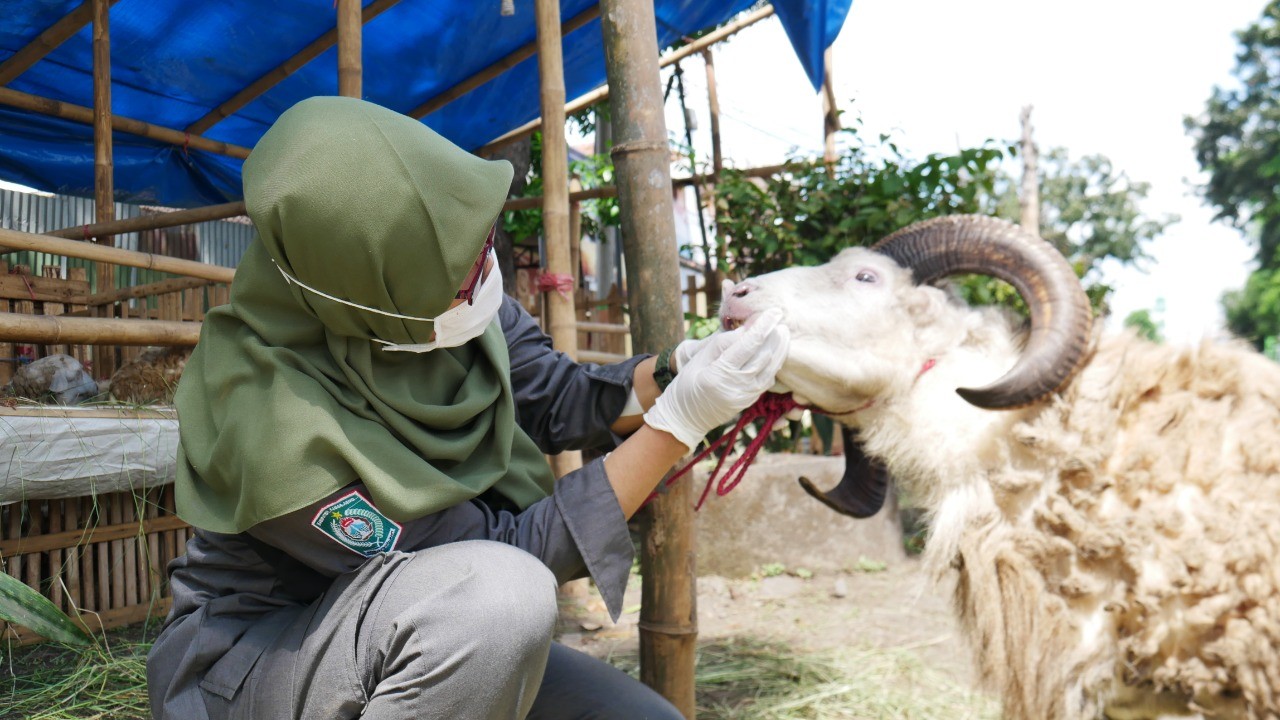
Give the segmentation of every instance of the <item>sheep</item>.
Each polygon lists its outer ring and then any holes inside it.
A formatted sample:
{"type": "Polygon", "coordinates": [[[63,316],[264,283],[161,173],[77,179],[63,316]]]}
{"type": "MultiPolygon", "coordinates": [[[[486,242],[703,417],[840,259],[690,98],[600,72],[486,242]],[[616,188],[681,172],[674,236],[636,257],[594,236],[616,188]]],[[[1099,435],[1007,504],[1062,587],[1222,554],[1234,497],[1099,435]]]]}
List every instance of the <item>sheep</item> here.
{"type": "Polygon", "coordinates": [[[729,289],[721,309],[722,326],[733,329],[766,308],[780,308],[791,331],[791,352],[778,377],[798,401],[827,413],[844,424],[851,453],[844,481],[828,494],[801,480],[810,492],[838,510],[864,517],[879,508],[886,480],[867,459],[882,467],[928,514],[931,530],[923,559],[935,576],[954,579],[954,608],[975,652],[981,681],[1001,697],[1006,717],[1038,720],[1127,719],[1166,717],[1278,718],[1280,705],[1280,367],[1240,344],[1203,344],[1182,349],[1153,344],[1131,334],[1103,335],[1092,330],[1087,300],[1067,262],[1043,240],[993,217],[953,216],[911,225],[870,248],[847,248],[824,266],[791,268],[745,280],[729,289]],[[972,308],[928,283],[958,272],[980,272],[1011,281],[1030,307],[1030,331],[1008,313],[972,308]]]}
{"type": "Polygon", "coordinates": [[[192,352],[191,347],[158,347],[147,349],[132,361],[119,368],[112,376],[109,383],[110,395],[118,401],[136,404],[171,404],[174,392],[192,352]]]}

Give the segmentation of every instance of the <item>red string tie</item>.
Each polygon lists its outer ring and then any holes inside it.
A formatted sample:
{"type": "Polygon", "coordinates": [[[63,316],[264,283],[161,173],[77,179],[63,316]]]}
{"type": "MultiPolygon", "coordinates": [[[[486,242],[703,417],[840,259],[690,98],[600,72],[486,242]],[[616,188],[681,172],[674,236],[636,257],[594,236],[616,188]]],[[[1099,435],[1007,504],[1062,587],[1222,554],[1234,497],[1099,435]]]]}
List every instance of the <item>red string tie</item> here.
{"type": "MultiPolygon", "coordinates": [[[[700,510],[714,485],[718,496],[727,495],[741,482],[750,466],[758,455],[777,421],[795,409],[809,409],[815,412],[823,412],[815,408],[801,405],[794,400],[791,394],[766,393],[751,406],[743,412],[733,427],[666,480],[663,490],[688,473],[699,462],[719,450],[721,455],[710,475],[701,495],[695,506],[695,510],[700,510]],[[720,477],[720,472],[732,453],[737,440],[747,425],[757,419],[764,419],[761,427],[739,458],[732,464],[724,475],[720,477]]],[[[936,359],[930,358],[923,363],[917,375],[917,379],[936,366],[936,359]]],[[[858,412],[872,406],[877,398],[872,398],[851,412],[858,412]]],[[[646,500],[646,504],[656,498],[660,491],[656,491],[646,500]]]]}
{"type": "Polygon", "coordinates": [[[571,275],[567,274],[549,273],[544,273],[537,276],[536,283],[537,290],[544,293],[554,291],[558,292],[565,300],[570,300],[570,292],[574,289],[575,283],[575,278],[571,275]]]}
{"type": "MultiPolygon", "coordinates": [[[[802,407],[788,394],[766,393],[744,412],[732,428],[696,456],[678,471],[669,477],[665,483],[667,487],[686,474],[700,461],[719,450],[721,454],[695,507],[696,511],[700,509],[714,485],[719,496],[727,495],[739,484],[764,445],[775,423],[792,410],[802,407]],[[720,471],[732,454],[735,443],[748,424],[762,418],[764,422],[741,456],[732,464],[724,475],[720,477],[720,471]]],[[[651,501],[658,495],[655,491],[646,502],[651,501]]]]}
{"type": "Polygon", "coordinates": [[[189,153],[188,151],[189,147],[190,135],[189,131],[184,132],[184,140],[183,149],[184,157],[189,157],[189,153]]]}

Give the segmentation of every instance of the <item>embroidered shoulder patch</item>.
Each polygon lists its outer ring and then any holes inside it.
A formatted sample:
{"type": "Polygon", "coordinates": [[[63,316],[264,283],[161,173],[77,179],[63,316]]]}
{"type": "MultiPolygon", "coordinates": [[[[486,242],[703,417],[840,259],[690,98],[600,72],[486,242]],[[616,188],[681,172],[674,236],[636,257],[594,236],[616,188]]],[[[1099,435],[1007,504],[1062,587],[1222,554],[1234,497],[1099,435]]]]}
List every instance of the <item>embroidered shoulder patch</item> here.
{"type": "Polygon", "coordinates": [[[366,498],[358,491],[354,490],[320,509],[312,522],[313,526],[337,542],[360,555],[367,557],[393,550],[403,527],[384,515],[366,498]]]}

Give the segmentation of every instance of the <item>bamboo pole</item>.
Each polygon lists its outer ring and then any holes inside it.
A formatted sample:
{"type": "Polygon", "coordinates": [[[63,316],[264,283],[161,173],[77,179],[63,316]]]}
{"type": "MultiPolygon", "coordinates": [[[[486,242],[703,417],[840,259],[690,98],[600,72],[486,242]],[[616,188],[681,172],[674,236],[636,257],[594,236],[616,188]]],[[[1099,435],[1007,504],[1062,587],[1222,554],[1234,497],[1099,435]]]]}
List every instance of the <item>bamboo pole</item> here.
{"type": "MultiPolygon", "coordinates": [[[[234,114],[241,109],[333,46],[338,42],[338,30],[336,27],[317,39],[280,65],[265,74],[223,103],[187,127],[186,131],[194,135],[201,134],[222,120],[234,114]]],[[[378,15],[397,4],[400,0],[374,0],[362,12],[362,23],[367,23],[378,15]]]]}
{"type": "MultiPolygon", "coordinates": [[[[105,223],[114,220],[114,167],[113,163],[109,5],[105,0],[91,0],[93,14],[92,37],[93,65],[93,114],[95,223],[105,223]]],[[[94,371],[101,377],[110,377],[116,370],[116,348],[97,344],[92,350],[94,371]]],[[[115,288],[115,266],[109,263],[97,263],[95,270],[97,289],[104,292],[115,288]]],[[[101,235],[94,241],[107,248],[115,243],[112,235],[101,235]]]]}
{"type": "Polygon", "coordinates": [[[1038,171],[1038,152],[1033,139],[1033,129],[1031,121],[1032,106],[1028,105],[1022,109],[1020,117],[1022,133],[1021,138],[1021,152],[1023,160],[1023,171],[1020,186],[1020,226],[1038,237],[1040,233],[1040,205],[1038,171]]]}
{"type": "MultiPolygon", "coordinates": [[[[543,233],[545,246],[544,271],[552,275],[572,275],[570,256],[568,152],[565,130],[565,92],[559,0],[535,0],[536,39],[540,85],[541,112],[547,123],[543,134],[542,155],[542,172],[544,183],[542,210],[543,233]]],[[[544,306],[547,311],[547,327],[555,349],[572,357],[577,355],[576,314],[572,292],[563,293],[552,290],[544,292],[544,306]]],[[[581,452],[562,452],[551,458],[553,470],[558,478],[582,466],[581,452]]]]}
{"type": "MultiPolygon", "coordinates": [[[[568,201],[575,203],[583,200],[618,197],[618,186],[601,186],[593,188],[570,192],[568,201]]],[[[527,196],[506,201],[503,207],[504,211],[515,211],[541,208],[543,201],[543,196],[527,196]]],[[[692,176],[672,179],[673,187],[679,188],[697,184],[704,186],[715,183],[715,174],[701,174],[692,176]]],[[[767,177],[785,171],[788,165],[781,164],[754,168],[747,168],[740,172],[747,177],[767,177]]]]}
{"type": "Polygon", "coordinates": [[[832,75],[833,50],[828,47],[824,53],[824,74],[822,98],[823,102],[824,140],[824,162],[829,167],[833,167],[838,158],[836,147],[836,137],[841,128],[832,75]]]}
{"type": "MultiPolygon", "coordinates": [[[[669,155],[659,68],[653,0],[601,0],[601,17],[608,81],[615,90],[611,97],[612,155],[616,170],[631,303],[634,346],[638,352],[656,352],[681,340],[683,331],[669,155]]],[[[678,483],[657,498],[641,516],[645,531],[640,563],[644,577],[640,626],[641,679],[670,700],[687,718],[694,718],[694,677],[696,634],[696,588],[691,483],[678,483]]]]}
{"type": "Polygon", "coordinates": [[[337,0],[338,68],[338,93],[340,96],[362,98],[362,15],[361,0],[337,0]]]}
{"type": "Polygon", "coordinates": [[[110,234],[122,234],[139,231],[180,226],[234,217],[244,216],[246,212],[245,205],[242,201],[217,205],[161,213],[117,220],[111,222],[72,226],[43,233],[49,236],[70,239],[88,239],[110,234]]]}
{"type": "MultiPolygon", "coordinates": [[[[11,56],[0,65],[0,86],[7,85],[60,45],[87,25],[92,21],[93,0],[87,0],[63,17],[11,56]]],[[[109,5],[114,5],[119,0],[109,0],[109,5]]]]}
{"type": "MultiPolygon", "coordinates": [[[[714,55],[712,48],[708,48],[702,51],[705,67],[708,93],[709,115],[709,128],[711,137],[713,162],[711,175],[713,180],[707,187],[707,205],[710,210],[713,226],[720,228],[717,220],[716,185],[723,170],[723,157],[720,130],[720,108],[718,98],[718,89],[715,76],[714,55]]],[[[708,246],[706,250],[708,254],[704,269],[704,283],[707,306],[714,307],[720,303],[721,286],[720,279],[723,275],[719,268],[719,257],[711,257],[712,248],[708,246]]],[[[724,239],[720,238],[720,247],[724,248],[724,239]]],[[[718,251],[717,256],[723,253],[718,251]]]]}
{"type": "Polygon", "coordinates": [[[187,260],[122,249],[0,228],[0,246],[9,250],[29,250],[114,264],[160,271],[185,276],[202,278],[221,283],[230,283],[234,276],[234,269],[187,260]]]}
{"type": "MultiPolygon", "coordinates": [[[[460,83],[437,95],[408,113],[411,118],[420,119],[481,86],[537,53],[538,45],[536,40],[519,48],[460,83]]],[[[599,5],[594,5],[560,25],[560,36],[566,36],[599,16],[599,5]]]]}
{"type": "Polygon", "coordinates": [[[709,47],[702,52],[705,65],[709,107],[709,126],[712,144],[713,162],[713,176],[717,178],[723,167],[723,158],[720,131],[720,110],[715,72],[713,51],[709,47]]]}
{"type": "MultiPolygon", "coordinates": [[[[666,67],[682,59],[722,41],[748,27],[773,15],[775,11],[771,4],[689,43],[663,56],[659,62],[659,67],[666,67]]],[[[484,154],[539,130],[541,126],[541,118],[534,120],[499,137],[476,150],[476,154],[484,154]]],[[[567,104],[565,108],[566,115],[577,112],[609,97],[609,86],[605,85],[567,104]]]]}
{"type": "MultiPolygon", "coordinates": [[[[191,148],[242,159],[247,158],[250,152],[249,148],[209,139],[193,133],[186,133],[114,114],[110,123],[114,130],[152,139],[173,145],[191,148]]],[[[6,88],[0,88],[0,104],[85,124],[93,124],[93,109],[16,91],[6,88]]]]}
{"type": "Polygon", "coordinates": [[[0,342],[17,342],[39,344],[139,345],[194,346],[199,338],[201,323],[174,321],[27,315],[15,313],[0,313],[0,342]]]}

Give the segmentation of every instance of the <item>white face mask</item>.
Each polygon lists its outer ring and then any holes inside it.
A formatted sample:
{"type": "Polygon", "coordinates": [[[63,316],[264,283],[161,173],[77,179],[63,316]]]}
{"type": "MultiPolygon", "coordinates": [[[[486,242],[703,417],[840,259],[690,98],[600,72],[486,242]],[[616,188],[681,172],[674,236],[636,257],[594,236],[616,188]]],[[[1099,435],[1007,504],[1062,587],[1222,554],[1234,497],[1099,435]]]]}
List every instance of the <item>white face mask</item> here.
{"type": "MultiPolygon", "coordinates": [[[[502,279],[495,262],[487,277],[483,277],[476,290],[471,303],[463,303],[448,310],[435,318],[424,318],[393,313],[358,304],[329,295],[307,285],[286,273],[282,268],[277,267],[286,280],[308,291],[332,301],[372,313],[407,320],[434,322],[434,339],[428,343],[414,344],[396,344],[377,339],[373,341],[383,344],[383,351],[398,351],[424,353],[437,348],[448,348],[457,347],[481,335],[497,315],[502,305],[503,291],[502,279]]],[[[490,250],[490,259],[495,257],[490,250]]]]}

